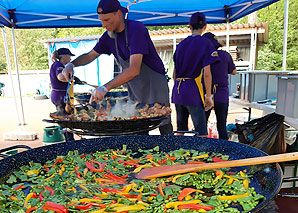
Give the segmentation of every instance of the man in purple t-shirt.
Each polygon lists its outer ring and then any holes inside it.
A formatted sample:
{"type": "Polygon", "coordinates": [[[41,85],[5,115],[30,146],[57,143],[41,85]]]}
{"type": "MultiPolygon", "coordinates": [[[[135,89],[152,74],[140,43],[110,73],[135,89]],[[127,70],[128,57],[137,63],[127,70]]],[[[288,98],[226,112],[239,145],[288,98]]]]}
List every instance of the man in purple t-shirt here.
{"type": "MultiPolygon", "coordinates": [[[[69,80],[69,74],[73,74],[73,67],[87,64],[94,60],[101,54],[114,54],[117,64],[122,70],[121,74],[117,76],[109,82],[104,85],[97,88],[91,96],[90,102],[102,100],[108,91],[121,85],[126,84],[128,89],[128,95],[131,100],[146,104],[159,103],[169,107],[169,90],[164,67],[162,62],[156,51],[147,29],[141,22],[123,19],[127,9],[121,6],[118,0],[100,0],[97,9],[98,16],[107,31],[103,34],[94,48],[89,53],[83,54],[67,65],[62,72],[66,79],[69,80]]],[[[168,134],[172,133],[172,128],[170,116],[161,123],[160,130],[161,134],[168,134]]]]}
{"type": "MultiPolygon", "coordinates": [[[[217,128],[219,135],[219,139],[228,139],[226,128],[226,122],[228,113],[229,99],[228,75],[229,74],[236,75],[236,68],[231,56],[228,52],[221,50],[217,50],[218,54],[220,58],[219,62],[211,65],[213,95],[214,97],[214,108],[217,120],[217,128]]],[[[209,39],[212,43],[216,49],[222,46],[215,38],[215,35],[209,32],[203,35],[203,37],[209,39]]],[[[206,120],[207,122],[210,115],[211,110],[206,112],[206,120]]]]}
{"type": "Polygon", "coordinates": [[[204,14],[197,12],[192,15],[190,19],[189,26],[193,34],[180,42],[173,57],[175,65],[174,75],[173,78],[175,82],[172,94],[172,101],[175,105],[177,114],[177,131],[188,131],[188,118],[190,113],[196,131],[202,136],[207,136],[207,129],[205,115],[205,110],[209,110],[213,104],[211,97],[211,78],[210,65],[218,61],[219,59],[216,50],[208,39],[202,37],[201,34],[206,28],[206,20],[204,14]],[[206,90],[206,95],[204,98],[204,93],[202,81],[203,77],[206,90]]]}

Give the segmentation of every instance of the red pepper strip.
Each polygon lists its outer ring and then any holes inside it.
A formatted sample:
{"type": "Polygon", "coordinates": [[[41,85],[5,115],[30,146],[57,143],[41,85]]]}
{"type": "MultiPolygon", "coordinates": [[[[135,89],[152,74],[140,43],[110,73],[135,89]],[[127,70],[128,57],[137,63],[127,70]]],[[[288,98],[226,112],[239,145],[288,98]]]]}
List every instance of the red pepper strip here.
{"type": "Polygon", "coordinates": [[[89,203],[86,205],[75,205],[76,208],[82,210],[90,209],[92,206],[92,205],[93,204],[89,203]]]}
{"type": "Polygon", "coordinates": [[[121,176],[121,178],[127,178],[128,176],[128,174],[121,176]]]}
{"type": "Polygon", "coordinates": [[[62,158],[58,158],[54,163],[52,166],[52,167],[56,167],[54,166],[58,163],[62,163],[63,161],[63,159],[62,158]]]}
{"type": "Polygon", "coordinates": [[[115,151],[118,153],[125,154],[127,152],[125,151],[115,151]]]}
{"type": "Polygon", "coordinates": [[[78,166],[75,166],[76,175],[78,179],[83,179],[81,176],[81,174],[78,170],[78,166]]]}
{"type": "Polygon", "coordinates": [[[55,192],[55,190],[50,187],[46,186],[44,186],[45,189],[49,191],[50,191],[51,196],[53,196],[55,192]]]}
{"type": "Polygon", "coordinates": [[[45,164],[43,166],[47,172],[50,170],[45,164]]]}
{"type": "Polygon", "coordinates": [[[31,211],[37,210],[37,207],[35,205],[34,207],[30,207],[32,208],[27,209],[25,213],[31,213],[31,211]]]}
{"type": "Polygon", "coordinates": [[[102,188],[102,190],[100,191],[106,192],[119,193],[123,192],[123,190],[121,190],[110,188],[102,188]]]}
{"type": "Polygon", "coordinates": [[[33,194],[32,198],[38,198],[38,197],[34,191],[33,194]]]}
{"type": "Polygon", "coordinates": [[[178,195],[178,200],[181,201],[187,196],[192,193],[198,191],[196,189],[190,188],[184,188],[181,192],[179,196],[178,195]]]}
{"type": "Polygon", "coordinates": [[[125,194],[120,194],[123,196],[127,198],[137,198],[139,195],[125,194]]]}
{"type": "Polygon", "coordinates": [[[106,205],[105,204],[95,203],[91,202],[90,204],[93,206],[98,207],[101,209],[104,208],[106,208],[106,205]]]}
{"type": "Polygon", "coordinates": [[[164,197],[165,196],[162,188],[162,184],[160,182],[159,184],[159,191],[162,197],[164,197]]]}
{"type": "Polygon", "coordinates": [[[137,200],[143,202],[141,198],[142,194],[138,194],[140,195],[137,195],[137,200]]]}
{"type": "Polygon", "coordinates": [[[86,155],[87,157],[87,154],[83,154],[85,155],[80,156],[81,159],[85,157],[86,155]]]}
{"type": "Polygon", "coordinates": [[[64,213],[68,213],[68,209],[64,206],[50,201],[48,201],[44,203],[46,204],[41,208],[47,210],[52,210],[60,213],[60,212],[64,213]]]}
{"type": "Polygon", "coordinates": [[[102,177],[110,178],[111,179],[117,181],[124,181],[126,180],[122,178],[113,174],[114,173],[109,172],[109,174],[103,174],[102,177]]]}
{"type": "Polygon", "coordinates": [[[142,165],[140,165],[135,163],[135,161],[127,161],[119,160],[120,165],[122,163],[123,163],[125,167],[125,165],[130,165],[138,167],[142,165]]]}
{"type": "Polygon", "coordinates": [[[180,205],[179,208],[178,206],[179,210],[186,209],[192,209],[196,210],[203,209],[209,211],[207,210],[212,210],[215,208],[211,206],[209,206],[198,204],[182,204],[184,205],[180,205]]]}
{"type": "Polygon", "coordinates": [[[187,164],[205,164],[207,162],[199,161],[188,161],[187,164]]]}
{"type": "Polygon", "coordinates": [[[43,196],[42,196],[45,191],[44,189],[39,195],[40,202],[41,201],[45,200],[44,199],[43,196]]]}
{"type": "Polygon", "coordinates": [[[159,194],[150,194],[150,196],[157,196],[159,194]]]}
{"type": "Polygon", "coordinates": [[[16,190],[24,188],[24,185],[20,185],[16,187],[13,189],[16,190]]]}
{"type": "Polygon", "coordinates": [[[236,172],[228,172],[229,175],[236,175],[236,172]]]}
{"type": "Polygon", "coordinates": [[[153,155],[148,155],[144,158],[146,159],[150,159],[153,158],[153,155]]]}
{"type": "Polygon", "coordinates": [[[92,164],[90,164],[87,160],[85,164],[86,166],[86,167],[90,169],[90,171],[97,172],[103,172],[104,170],[105,163],[103,164],[100,163],[96,161],[91,161],[92,164]],[[101,169],[97,169],[93,166],[93,162],[98,164],[100,168],[101,169]]]}
{"type": "Polygon", "coordinates": [[[213,159],[213,162],[223,162],[228,160],[224,160],[219,158],[215,156],[216,157],[211,158],[213,159]]]}
{"type": "Polygon", "coordinates": [[[114,160],[115,159],[121,158],[118,156],[112,155],[111,158],[112,159],[114,160]]]}

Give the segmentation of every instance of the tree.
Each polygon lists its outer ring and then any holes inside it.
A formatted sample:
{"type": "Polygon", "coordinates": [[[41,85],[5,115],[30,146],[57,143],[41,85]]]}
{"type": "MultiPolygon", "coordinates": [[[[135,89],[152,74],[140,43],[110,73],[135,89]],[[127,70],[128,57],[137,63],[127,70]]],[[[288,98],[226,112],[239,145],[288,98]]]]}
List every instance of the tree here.
{"type": "MultiPolygon", "coordinates": [[[[268,70],[282,70],[283,41],[283,35],[284,11],[284,7],[285,1],[281,0],[281,1],[262,9],[258,13],[258,22],[269,22],[269,36],[268,43],[259,49],[258,54],[258,60],[257,69],[268,70]]],[[[298,22],[297,17],[298,5],[298,1],[293,0],[289,0],[290,7],[289,8],[288,30],[287,53],[287,70],[298,70],[298,62],[297,58],[298,52],[297,44],[298,40],[298,22]]]]}

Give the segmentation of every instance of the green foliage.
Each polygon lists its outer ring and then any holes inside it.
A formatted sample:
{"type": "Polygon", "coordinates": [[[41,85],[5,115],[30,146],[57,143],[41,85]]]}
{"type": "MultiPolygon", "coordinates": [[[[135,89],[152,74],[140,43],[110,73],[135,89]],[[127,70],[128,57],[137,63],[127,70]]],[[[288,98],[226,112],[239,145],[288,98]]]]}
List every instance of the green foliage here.
{"type": "MultiPolygon", "coordinates": [[[[259,48],[258,55],[258,60],[257,69],[268,70],[282,70],[283,39],[283,34],[284,30],[283,26],[284,22],[284,6],[285,2],[282,0],[259,11],[258,12],[258,22],[269,22],[269,36],[268,43],[263,46],[259,48]]],[[[298,51],[297,47],[298,37],[298,28],[297,30],[298,22],[297,17],[298,5],[298,1],[289,0],[289,10],[288,27],[287,50],[287,70],[298,70],[298,62],[297,57],[298,51]]]]}

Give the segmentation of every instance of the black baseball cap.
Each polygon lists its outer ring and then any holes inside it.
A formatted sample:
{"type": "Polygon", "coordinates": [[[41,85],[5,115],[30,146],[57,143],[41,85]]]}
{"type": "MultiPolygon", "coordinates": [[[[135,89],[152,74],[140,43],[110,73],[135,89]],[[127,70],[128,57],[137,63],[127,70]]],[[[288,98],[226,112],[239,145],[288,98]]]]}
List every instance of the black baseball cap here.
{"type": "Polygon", "coordinates": [[[206,20],[205,15],[203,13],[197,12],[193,14],[192,15],[189,22],[190,25],[199,25],[203,26],[207,23],[206,20]]]}
{"type": "Polygon", "coordinates": [[[59,56],[60,55],[66,55],[75,56],[75,55],[71,53],[71,51],[67,48],[61,48],[57,50],[59,56]]]}
{"type": "Polygon", "coordinates": [[[222,47],[222,46],[216,39],[214,34],[210,32],[206,32],[208,33],[204,33],[203,36],[204,37],[210,40],[216,49],[220,48],[218,47],[222,47]]]}
{"type": "Polygon", "coordinates": [[[121,6],[121,5],[118,0],[100,0],[97,7],[97,13],[100,14],[105,14],[118,11],[119,10],[123,11],[122,12],[122,13],[126,13],[128,12],[127,8],[121,6]]]}

